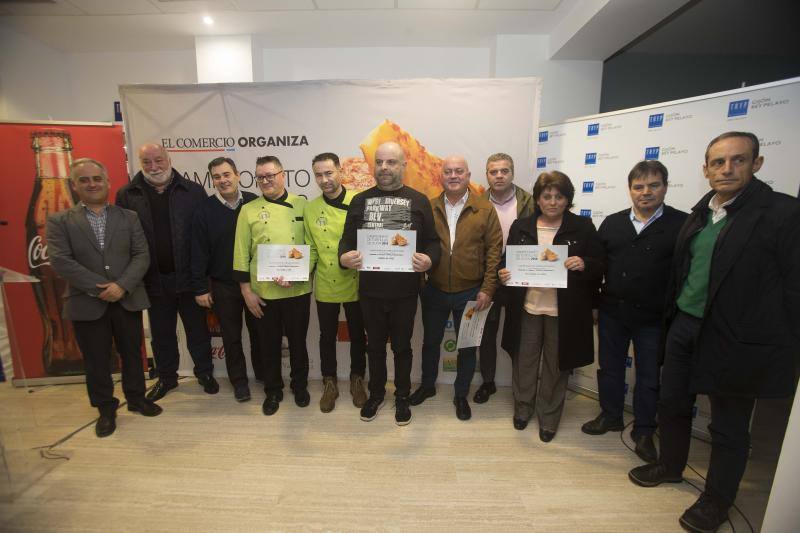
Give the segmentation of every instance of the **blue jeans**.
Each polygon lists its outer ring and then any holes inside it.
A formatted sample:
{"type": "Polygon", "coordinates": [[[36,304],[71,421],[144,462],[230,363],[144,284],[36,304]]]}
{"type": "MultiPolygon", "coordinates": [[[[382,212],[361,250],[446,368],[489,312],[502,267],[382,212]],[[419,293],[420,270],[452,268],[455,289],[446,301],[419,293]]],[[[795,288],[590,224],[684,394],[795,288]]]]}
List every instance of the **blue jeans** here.
{"type": "Polygon", "coordinates": [[[629,344],[633,341],[635,360],[636,379],[633,401],[634,417],[633,436],[652,435],[657,427],[656,417],[659,394],[659,344],[662,337],[662,327],[658,325],[648,325],[631,328],[600,308],[598,324],[599,342],[599,360],[598,381],[601,409],[610,418],[622,418],[625,398],[625,375],[629,344]]]}
{"type": "MultiPolygon", "coordinates": [[[[452,312],[456,334],[458,332],[462,315],[468,301],[476,299],[479,287],[456,293],[446,293],[427,284],[421,294],[422,319],[424,328],[424,335],[422,351],[422,386],[429,388],[435,387],[438,371],[440,355],[440,348],[447,320],[452,312]]],[[[454,387],[455,397],[464,397],[468,395],[471,382],[475,372],[477,346],[458,350],[457,363],[457,373],[454,387]]]]}

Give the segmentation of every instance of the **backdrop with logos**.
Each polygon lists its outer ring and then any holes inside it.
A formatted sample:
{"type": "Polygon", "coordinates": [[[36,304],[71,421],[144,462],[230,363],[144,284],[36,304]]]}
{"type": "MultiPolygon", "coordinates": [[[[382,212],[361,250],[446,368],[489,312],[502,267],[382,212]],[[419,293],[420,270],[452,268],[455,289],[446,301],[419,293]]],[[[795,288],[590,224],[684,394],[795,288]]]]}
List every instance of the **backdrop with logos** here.
{"type": "MultiPolygon", "coordinates": [[[[669,184],[666,203],[686,212],[710,189],[701,171],[707,143],[720,133],[733,130],[753,132],[759,137],[764,164],[757,176],[776,190],[796,197],[800,183],[800,175],[792,164],[794,151],[800,143],[800,133],[795,124],[800,112],[800,77],[788,80],[643,107],[579,118],[539,128],[536,171],[559,170],[569,175],[576,189],[574,212],[590,217],[598,228],[605,216],[630,207],[626,177],[635,163],[644,159],[658,159],[669,170],[669,184]]],[[[596,364],[575,370],[570,386],[597,393],[596,364]]],[[[710,416],[707,400],[700,398],[695,410],[695,427],[704,429],[710,416]]],[[[631,406],[635,377],[633,359],[628,357],[626,403],[631,406]]]]}
{"type": "MultiPolygon", "coordinates": [[[[322,152],[336,152],[342,159],[346,188],[362,189],[372,185],[370,164],[378,143],[393,139],[402,145],[409,159],[405,182],[431,196],[440,193],[439,172],[442,157],[455,153],[464,155],[472,172],[472,181],[480,188],[485,187],[485,160],[491,153],[504,152],[514,157],[518,184],[530,190],[535,165],[541,84],[540,78],[517,78],[509,79],[428,79],[372,81],[314,81],[275,83],[121,86],[120,92],[129,150],[149,141],[160,142],[169,150],[174,167],[188,178],[203,185],[210,195],[213,191],[206,164],[215,157],[226,156],[234,159],[241,173],[241,187],[259,193],[253,177],[257,156],[278,155],[286,172],[286,187],[292,192],[312,199],[320,194],[311,171],[311,158],[322,152]]],[[[443,344],[441,382],[453,382],[455,367],[455,334],[450,321],[443,344]]],[[[318,325],[312,308],[308,338],[310,377],[319,379],[318,325]]],[[[338,372],[341,377],[349,376],[349,344],[340,341],[338,348],[338,372]]],[[[214,337],[215,375],[225,375],[221,338],[214,337]]],[[[192,363],[183,341],[181,345],[181,374],[192,375],[192,363]]],[[[510,384],[510,365],[507,358],[501,358],[498,381],[510,384]]],[[[422,340],[422,328],[418,312],[413,345],[418,355],[422,340]]],[[[131,175],[139,170],[136,156],[128,161],[131,175]]],[[[419,356],[415,358],[413,378],[419,380],[419,356]]],[[[288,359],[284,357],[284,368],[288,373],[288,359]]]]}

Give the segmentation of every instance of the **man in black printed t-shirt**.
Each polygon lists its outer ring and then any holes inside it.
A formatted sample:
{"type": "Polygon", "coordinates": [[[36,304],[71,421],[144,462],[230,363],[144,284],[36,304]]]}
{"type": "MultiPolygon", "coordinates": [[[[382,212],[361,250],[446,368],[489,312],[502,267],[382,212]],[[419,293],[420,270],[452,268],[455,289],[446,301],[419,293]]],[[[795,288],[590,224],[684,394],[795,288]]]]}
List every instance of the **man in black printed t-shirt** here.
{"type": "Polygon", "coordinates": [[[361,271],[359,275],[359,295],[368,339],[367,346],[370,379],[369,386],[370,396],[361,411],[361,420],[372,421],[384,403],[385,387],[387,378],[386,345],[390,337],[394,356],[396,409],[395,418],[397,425],[407,425],[412,419],[409,402],[412,355],[411,341],[420,285],[420,274],[438,263],[440,256],[440,247],[434,224],[430,202],[422,193],[402,184],[406,164],[405,155],[398,143],[388,142],[379,146],[375,154],[374,175],[377,185],[358,194],[350,204],[341,241],[339,245],[340,265],[345,268],[360,269],[363,263],[362,253],[357,250],[357,229],[411,230],[416,232],[416,250],[412,259],[413,272],[387,272],[361,271]]]}

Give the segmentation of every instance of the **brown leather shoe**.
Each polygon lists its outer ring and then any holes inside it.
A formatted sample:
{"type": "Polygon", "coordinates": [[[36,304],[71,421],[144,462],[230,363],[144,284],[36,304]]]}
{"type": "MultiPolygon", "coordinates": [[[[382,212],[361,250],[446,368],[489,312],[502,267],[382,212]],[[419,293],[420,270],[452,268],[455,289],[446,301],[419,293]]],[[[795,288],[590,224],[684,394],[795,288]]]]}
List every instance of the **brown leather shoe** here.
{"type": "Polygon", "coordinates": [[[329,413],[335,408],[335,402],[339,395],[336,377],[323,377],[323,392],[320,401],[320,410],[324,413],[329,413]]]}
{"type": "Polygon", "coordinates": [[[367,400],[367,396],[364,383],[363,376],[355,374],[351,374],[350,379],[350,392],[354,406],[359,408],[363,407],[367,400]]]}

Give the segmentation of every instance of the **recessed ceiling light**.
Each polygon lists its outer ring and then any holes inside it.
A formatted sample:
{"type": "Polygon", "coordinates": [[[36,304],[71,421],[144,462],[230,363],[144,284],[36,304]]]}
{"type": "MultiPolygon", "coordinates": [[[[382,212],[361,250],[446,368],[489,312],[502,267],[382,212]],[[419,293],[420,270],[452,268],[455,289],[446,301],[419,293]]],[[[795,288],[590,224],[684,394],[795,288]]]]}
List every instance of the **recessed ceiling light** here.
{"type": "Polygon", "coordinates": [[[206,25],[211,26],[214,24],[214,19],[210,16],[207,15],[203,17],[203,21],[206,25]]]}

